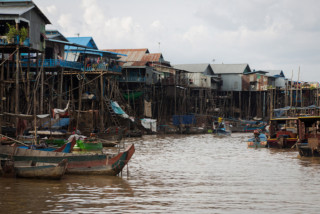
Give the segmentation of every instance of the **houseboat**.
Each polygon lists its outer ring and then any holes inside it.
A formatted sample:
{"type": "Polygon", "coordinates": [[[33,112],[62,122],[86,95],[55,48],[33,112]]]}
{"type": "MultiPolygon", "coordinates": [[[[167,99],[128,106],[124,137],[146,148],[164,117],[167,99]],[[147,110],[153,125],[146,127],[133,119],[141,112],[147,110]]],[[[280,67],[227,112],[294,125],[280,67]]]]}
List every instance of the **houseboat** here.
{"type": "Polygon", "coordinates": [[[299,151],[299,155],[302,157],[320,157],[320,146],[319,142],[320,136],[320,116],[309,116],[307,117],[299,117],[298,120],[298,132],[299,136],[297,144],[297,147],[299,151]]]}
{"type": "Polygon", "coordinates": [[[296,143],[298,139],[297,136],[297,122],[298,118],[294,117],[290,118],[278,118],[272,119],[270,120],[269,135],[267,142],[269,148],[292,148],[296,143]]]}

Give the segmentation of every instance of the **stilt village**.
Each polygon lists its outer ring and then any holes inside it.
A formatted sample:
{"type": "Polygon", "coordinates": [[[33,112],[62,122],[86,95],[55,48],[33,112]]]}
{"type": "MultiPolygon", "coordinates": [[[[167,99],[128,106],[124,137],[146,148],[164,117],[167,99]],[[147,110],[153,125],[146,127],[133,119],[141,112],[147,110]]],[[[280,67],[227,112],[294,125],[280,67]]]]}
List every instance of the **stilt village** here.
{"type": "MultiPolygon", "coordinates": [[[[10,140],[19,144],[40,144],[44,140],[66,139],[71,135],[93,136],[101,138],[103,142],[109,142],[126,137],[140,136],[146,134],[174,134],[212,133],[222,120],[236,131],[246,131],[250,128],[265,127],[269,120],[278,117],[297,117],[301,115],[319,116],[319,83],[313,82],[292,81],[292,77],[286,77],[281,69],[275,70],[266,70],[262,68],[251,68],[248,63],[236,64],[212,64],[208,63],[196,64],[175,64],[160,53],[151,53],[147,47],[136,49],[110,49],[106,47],[98,47],[94,40],[94,34],[87,37],[69,37],[56,30],[47,30],[45,25],[52,24],[33,1],[0,1],[0,125],[0,131],[3,143],[10,140]],[[245,125],[240,127],[241,122],[245,125]]],[[[301,77],[300,68],[295,68],[301,77]]],[[[120,172],[113,169],[112,175],[120,172]]],[[[129,150],[128,161],[132,155],[129,150]]]]}

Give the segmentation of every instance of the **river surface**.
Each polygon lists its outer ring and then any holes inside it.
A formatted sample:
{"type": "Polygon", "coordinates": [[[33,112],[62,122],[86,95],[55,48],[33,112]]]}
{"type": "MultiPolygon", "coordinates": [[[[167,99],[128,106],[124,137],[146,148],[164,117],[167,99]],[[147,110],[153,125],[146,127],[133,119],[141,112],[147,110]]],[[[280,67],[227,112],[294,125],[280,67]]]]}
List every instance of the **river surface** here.
{"type": "Polygon", "coordinates": [[[0,213],[247,213],[320,213],[320,207],[319,201],[320,195],[320,161],[316,159],[299,159],[297,151],[293,150],[251,149],[247,148],[246,140],[251,135],[245,134],[232,134],[232,137],[219,138],[208,135],[191,135],[146,136],[142,138],[130,139],[136,145],[136,152],[129,164],[128,171],[126,167],[121,177],[83,176],[66,175],[61,181],[17,179],[0,178],[0,213]]]}

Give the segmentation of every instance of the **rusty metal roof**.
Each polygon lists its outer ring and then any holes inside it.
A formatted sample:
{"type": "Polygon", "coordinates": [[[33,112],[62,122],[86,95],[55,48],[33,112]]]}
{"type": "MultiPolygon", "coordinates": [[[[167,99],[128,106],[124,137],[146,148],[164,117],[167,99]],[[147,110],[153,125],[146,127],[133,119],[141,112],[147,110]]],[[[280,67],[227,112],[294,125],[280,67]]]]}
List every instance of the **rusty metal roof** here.
{"type": "Polygon", "coordinates": [[[144,55],[149,53],[148,49],[104,49],[104,51],[108,51],[115,52],[128,55],[126,57],[122,56],[120,60],[125,61],[135,62],[138,61],[142,61],[142,59],[144,55]]]}
{"type": "Polygon", "coordinates": [[[160,62],[160,61],[162,58],[162,54],[160,53],[150,53],[148,49],[146,48],[142,49],[104,49],[104,51],[110,51],[119,53],[128,55],[126,56],[121,56],[120,61],[124,61],[125,62],[121,65],[124,67],[142,67],[146,66],[149,62],[160,62]]]}
{"type": "Polygon", "coordinates": [[[150,54],[144,55],[141,61],[150,62],[159,62],[162,56],[161,53],[154,53],[150,54]]]}

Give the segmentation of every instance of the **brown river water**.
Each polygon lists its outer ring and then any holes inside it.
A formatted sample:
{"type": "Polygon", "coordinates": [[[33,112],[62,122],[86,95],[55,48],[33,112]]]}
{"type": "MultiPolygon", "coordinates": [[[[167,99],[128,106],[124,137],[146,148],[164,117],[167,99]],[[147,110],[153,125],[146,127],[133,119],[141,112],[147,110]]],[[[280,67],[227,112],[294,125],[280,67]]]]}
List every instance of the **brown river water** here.
{"type": "Polygon", "coordinates": [[[320,160],[310,158],[302,159],[297,158],[298,153],[294,150],[247,149],[246,141],[250,135],[234,133],[231,137],[219,138],[208,135],[188,135],[149,136],[127,140],[135,143],[136,151],[128,167],[129,175],[126,167],[121,177],[85,176],[66,175],[61,181],[17,179],[0,178],[0,213],[247,213],[320,213],[320,207],[319,201],[320,195],[320,160]]]}

